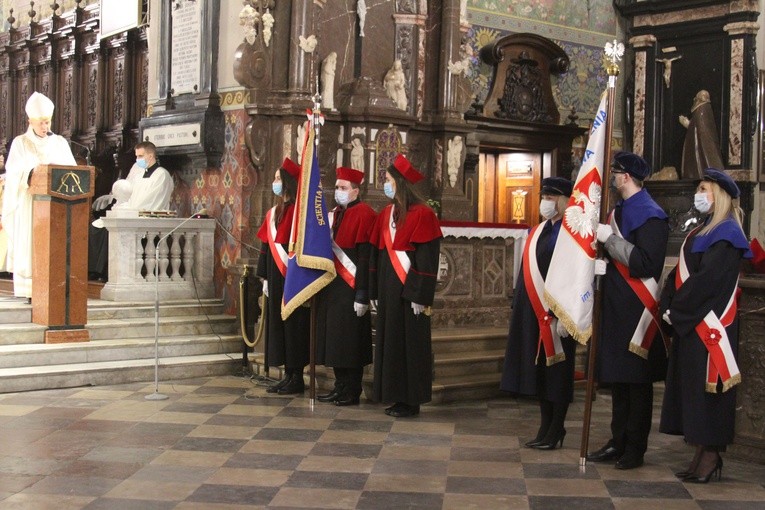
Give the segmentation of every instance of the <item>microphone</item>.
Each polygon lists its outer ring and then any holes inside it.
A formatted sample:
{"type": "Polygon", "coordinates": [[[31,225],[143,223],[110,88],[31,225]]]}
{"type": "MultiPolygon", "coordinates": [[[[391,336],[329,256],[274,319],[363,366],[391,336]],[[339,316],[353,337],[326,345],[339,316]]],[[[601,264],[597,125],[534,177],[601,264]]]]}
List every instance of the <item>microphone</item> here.
{"type": "MultiPolygon", "coordinates": [[[[91,166],[91,151],[90,147],[70,139],[69,143],[78,147],[82,148],[86,151],[85,154],[86,164],[87,166],[91,166]]],[[[48,136],[54,135],[53,134],[53,133],[49,131],[48,136]]]]}

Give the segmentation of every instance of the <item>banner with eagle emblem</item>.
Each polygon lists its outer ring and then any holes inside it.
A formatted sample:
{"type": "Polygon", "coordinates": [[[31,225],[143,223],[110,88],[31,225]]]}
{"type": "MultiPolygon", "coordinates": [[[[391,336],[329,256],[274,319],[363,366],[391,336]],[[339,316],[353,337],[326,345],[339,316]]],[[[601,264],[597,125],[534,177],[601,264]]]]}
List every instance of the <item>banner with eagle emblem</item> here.
{"type": "Polygon", "coordinates": [[[552,312],[578,342],[586,344],[592,333],[592,317],[594,297],[594,263],[596,252],[596,235],[599,219],[604,160],[607,147],[606,133],[607,97],[604,93],[594,119],[581,167],[566,209],[547,275],[544,296],[552,312]]]}

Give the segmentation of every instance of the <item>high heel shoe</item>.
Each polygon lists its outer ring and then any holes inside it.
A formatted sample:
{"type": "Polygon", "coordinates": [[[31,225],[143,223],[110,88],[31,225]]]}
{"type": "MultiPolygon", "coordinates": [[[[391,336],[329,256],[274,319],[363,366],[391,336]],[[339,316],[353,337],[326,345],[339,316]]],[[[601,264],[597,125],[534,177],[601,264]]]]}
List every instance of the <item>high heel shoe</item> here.
{"type": "Polygon", "coordinates": [[[687,469],[683,471],[675,472],[674,475],[681,480],[686,478],[692,475],[696,470],[701,458],[704,449],[702,445],[697,445],[693,458],[689,465],[687,469]]]}
{"type": "Polygon", "coordinates": [[[555,437],[552,439],[546,439],[536,445],[531,447],[540,450],[552,450],[558,448],[558,443],[562,449],[564,439],[566,434],[566,430],[562,429],[559,437],[555,437]]]}
{"type": "Polygon", "coordinates": [[[723,464],[722,458],[718,456],[717,461],[713,469],[704,476],[695,474],[690,475],[683,479],[684,482],[692,483],[697,484],[704,484],[708,483],[712,478],[713,480],[715,473],[718,481],[721,481],[721,476],[723,464]]]}

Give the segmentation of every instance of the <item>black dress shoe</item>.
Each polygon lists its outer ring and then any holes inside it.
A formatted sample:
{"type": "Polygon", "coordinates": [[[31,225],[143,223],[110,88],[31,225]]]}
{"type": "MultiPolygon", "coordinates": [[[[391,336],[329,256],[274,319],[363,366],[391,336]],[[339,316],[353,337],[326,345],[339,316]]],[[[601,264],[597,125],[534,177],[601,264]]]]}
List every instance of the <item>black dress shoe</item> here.
{"type": "Polygon", "coordinates": [[[410,417],[419,414],[419,405],[410,405],[401,403],[401,404],[394,407],[389,414],[394,417],[410,417]]]}
{"type": "Polygon", "coordinates": [[[558,434],[554,434],[553,437],[545,439],[531,447],[540,450],[552,450],[557,448],[559,443],[561,449],[566,434],[566,430],[562,429],[558,434]]]}
{"type": "Polygon", "coordinates": [[[334,401],[336,406],[352,406],[360,404],[360,398],[357,396],[354,397],[346,395],[343,395],[334,401]]]}
{"type": "Polygon", "coordinates": [[[303,379],[302,374],[295,374],[286,385],[279,389],[278,388],[277,394],[282,395],[287,395],[303,393],[305,390],[305,385],[303,379]]]}
{"type": "Polygon", "coordinates": [[[329,393],[316,396],[319,402],[328,402],[326,403],[336,402],[342,396],[341,389],[335,388],[329,393]]]}
{"type": "Polygon", "coordinates": [[[266,389],[266,393],[278,393],[278,391],[290,382],[291,378],[291,374],[285,373],[284,378],[273,384],[266,389]]]}
{"type": "Polygon", "coordinates": [[[605,462],[615,460],[623,456],[623,452],[619,450],[610,443],[607,444],[607,445],[592,453],[586,456],[586,460],[594,462],[605,462]]]}
{"type": "Polygon", "coordinates": [[[638,468],[644,464],[644,459],[642,455],[637,455],[625,454],[616,462],[615,467],[616,469],[625,470],[638,468]]]}
{"type": "Polygon", "coordinates": [[[386,408],[384,411],[386,415],[391,415],[391,412],[395,409],[396,409],[399,404],[398,403],[386,408]]]}

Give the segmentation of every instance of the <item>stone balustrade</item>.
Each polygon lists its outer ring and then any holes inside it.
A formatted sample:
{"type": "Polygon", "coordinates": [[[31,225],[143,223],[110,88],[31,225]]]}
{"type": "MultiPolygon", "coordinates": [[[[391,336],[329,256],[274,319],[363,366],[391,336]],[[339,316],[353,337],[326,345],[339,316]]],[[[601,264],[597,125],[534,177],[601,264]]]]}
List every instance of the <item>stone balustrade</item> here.
{"type": "Polygon", "coordinates": [[[102,221],[109,232],[108,280],[101,292],[101,299],[113,301],[130,301],[153,300],[158,293],[159,300],[209,298],[214,297],[213,271],[214,267],[214,241],[215,219],[205,219],[149,218],[145,217],[123,218],[106,216],[102,221]],[[155,270],[159,266],[159,278],[157,279],[155,270]]]}

